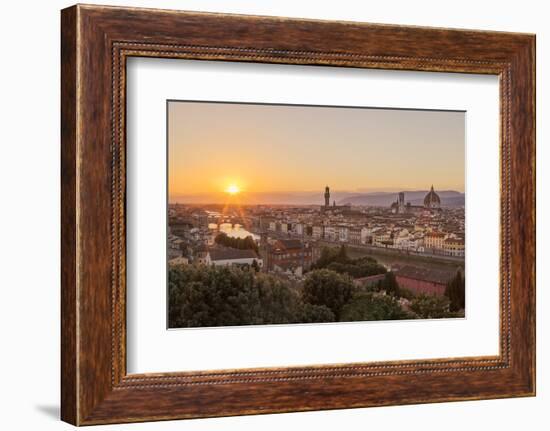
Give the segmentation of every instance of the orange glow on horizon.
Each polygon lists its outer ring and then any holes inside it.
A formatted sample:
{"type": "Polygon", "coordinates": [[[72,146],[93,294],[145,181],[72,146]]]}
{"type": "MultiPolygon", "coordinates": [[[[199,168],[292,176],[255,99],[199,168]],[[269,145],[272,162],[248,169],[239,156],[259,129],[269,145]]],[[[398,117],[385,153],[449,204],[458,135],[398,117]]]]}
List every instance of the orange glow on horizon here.
{"type": "Polygon", "coordinates": [[[314,202],[328,183],[332,193],[362,193],[379,191],[428,190],[433,182],[437,191],[448,190],[464,191],[465,165],[465,116],[464,112],[399,110],[382,109],[213,103],[205,102],[170,102],[168,106],[168,192],[170,200],[185,202],[222,203],[228,201],[243,205],[260,203],[281,202],[291,197],[295,203],[301,199],[291,195],[303,195],[308,202],[314,202]]]}

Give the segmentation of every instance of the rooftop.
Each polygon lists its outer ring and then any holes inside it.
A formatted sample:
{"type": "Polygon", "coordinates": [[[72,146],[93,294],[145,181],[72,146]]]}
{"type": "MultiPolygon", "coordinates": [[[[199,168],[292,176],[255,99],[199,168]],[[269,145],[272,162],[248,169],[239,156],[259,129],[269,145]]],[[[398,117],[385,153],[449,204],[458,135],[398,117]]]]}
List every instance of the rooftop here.
{"type": "Polygon", "coordinates": [[[434,237],[441,238],[445,236],[445,234],[440,232],[431,232],[426,234],[427,237],[434,237]]]}
{"type": "Polygon", "coordinates": [[[464,241],[463,239],[455,238],[449,238],[444,241],[444,242],[448,244],[457,244],[464,245],[464,241]]]}
{"type": "Polygon", "coordinates": [[[396,276],[406,277],[412,279],[432,282],[436,283],[445,284],[452,279],[455,274],[454,270],[445,270],[424,268],[409,266],[409,265],[398,268],[395,272],[396,276]]]}
{"type": "Polygon", "coordinates": [[[223,260],[240,259],[247,259],[245,258],[257,259],[259,258],[254,250],[246,249],[244,250],[225,247],[217,247],[209,250],[210,259],[213,261],[223,260]]]}
{"type": "Polygon", "coordinates": [[[279,241],[278,239],[275,248],[281,247],[287,250],[292,249],[302,249],[302,244],[300,240],[294,239],[280,239],[279,241]]]}

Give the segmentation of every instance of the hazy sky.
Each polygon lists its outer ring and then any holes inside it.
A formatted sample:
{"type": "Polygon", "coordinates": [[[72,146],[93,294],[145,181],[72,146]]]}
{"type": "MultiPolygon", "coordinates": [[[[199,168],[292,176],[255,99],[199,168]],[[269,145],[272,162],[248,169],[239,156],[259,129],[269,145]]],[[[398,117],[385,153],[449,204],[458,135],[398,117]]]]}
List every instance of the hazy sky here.
{"type": "Polygon", "coordinates": [[[427,189],[433,184],[436,190],[451,189],[464,192],[465,132],[465,116],[464,112],[395,110],[362,108],[317,107],[189,102],[169,102],[169,199],[183,195],[207,195],[217,201],[230,184],[235,184],[243,191],[242,195],[269,192],[322,191],[327,184],[333,190],[348,191],[367,190],[371,191],[427,189]]]}

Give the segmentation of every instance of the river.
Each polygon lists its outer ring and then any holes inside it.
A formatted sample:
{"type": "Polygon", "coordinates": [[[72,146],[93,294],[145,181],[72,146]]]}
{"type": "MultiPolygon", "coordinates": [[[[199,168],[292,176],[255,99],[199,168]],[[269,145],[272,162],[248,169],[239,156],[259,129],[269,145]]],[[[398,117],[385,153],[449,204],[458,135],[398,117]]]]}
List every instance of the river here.
{"type": "Polygon", "coordinates": [[[219,225],[212,223],[208,225],[210,229],[217,230],[220,232],[226,233],[229,236],[235,238],[245,238],[250,235],[256,241],[260,240],[259,236],[254,234],[247,230],[240,224],[223,223],[219,225]]]}

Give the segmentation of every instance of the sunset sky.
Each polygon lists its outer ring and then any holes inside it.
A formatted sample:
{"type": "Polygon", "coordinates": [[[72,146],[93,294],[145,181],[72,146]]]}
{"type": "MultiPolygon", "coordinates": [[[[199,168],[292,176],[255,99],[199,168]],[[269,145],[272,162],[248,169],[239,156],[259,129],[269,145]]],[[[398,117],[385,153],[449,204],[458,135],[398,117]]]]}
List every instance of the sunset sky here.
{"type": "Polygon", "coordinates": [[[374,191],[426,190],[433,184],[436,190],[449,190],[464,191],[465,133],[465,112],[425,111],[354,108],[185,102],[168,102],[169,201],[219,202],[230,191],[239,193],[245,202],[260,194],[322,191],[327,184],[334,191],[363,192],[374,191]]]}

